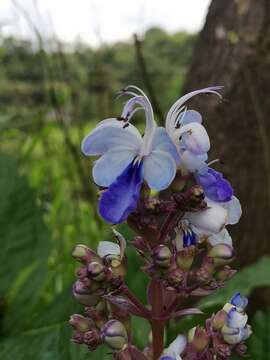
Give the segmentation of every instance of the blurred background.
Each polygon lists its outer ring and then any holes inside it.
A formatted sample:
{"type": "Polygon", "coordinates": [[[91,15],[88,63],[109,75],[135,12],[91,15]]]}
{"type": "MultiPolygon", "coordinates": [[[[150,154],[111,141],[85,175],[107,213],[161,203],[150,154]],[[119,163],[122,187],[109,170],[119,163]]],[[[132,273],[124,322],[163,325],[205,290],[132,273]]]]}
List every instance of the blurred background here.
{"type": "MultiPolygon", "coordinates": [[[[219,104],[214,97],[200,96],[192,102],[193,107],[202,112],[212,142],[211,159],[220,158],[224,164],[219,167],[231,181],[243,205],[243,216],[241,221],[232,231],[238,254],[235,266],[241,270],[227,287],[200,304],[206,315],[184,321],[180,324],[170,324],[167,336],[168,341],[178,333],[203,320],[210,312],[219,308],[237,289],[250,297],[249,313],[254,333],[249,343],[251,359],[270,359],[270,243],[270,122],[270,0],[169,0],[165,1],[83,0],[72,1],[54,0],[0,0],[0,242],[0,360],[22,359],[55,360],[106,359],[108,350],[102,348],[92,354],[69,342],[71,331],[67,324],[69,315],[80,310],[70,294],[76,265],[70,254],[75,243],[83,243],[94,247],[99,240],[111,239],[110,229],[98,216],[96,210],[96,189],[91,179],[91,162],[80,154],[80,140],[101,120],[107,117],[120,115],[122,101],[115,99],[117,92],[128,84],[134,84],[144,89],[151,99],[158,124],[163,124],[166,112],[174,101],[184,92],[212,85],[224,85],[224,101],[219,104]]],[[[148,279],[139,273],[140,261],[129,248],[130,268],[126,278],[131,288],[144,301],[143,293],[148,279]]],[[[145,323],[135,317],[134,324],[136,342],[141,348],[145,345],[149,329],[145,323]]],[[[124,226],[120,229],[131,239],[131,235],[124,226]]]]}

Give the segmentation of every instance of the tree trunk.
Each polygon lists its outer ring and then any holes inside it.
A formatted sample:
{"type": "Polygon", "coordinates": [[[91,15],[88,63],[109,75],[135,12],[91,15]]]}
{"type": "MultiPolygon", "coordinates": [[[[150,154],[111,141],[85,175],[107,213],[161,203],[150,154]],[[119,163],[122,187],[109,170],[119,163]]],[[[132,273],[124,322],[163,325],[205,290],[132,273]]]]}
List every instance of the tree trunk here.
{"type": "Polygon", "coordinates": [[[204,117],[204,123],[208,131],[212,142],[211,159],[217,157],[224,161],[224,165],[217,166],[226,176],[234,186],[236,195],[240,198],[243,208],[243,217],[239,224],[231,229],[238,252],[238,259],[240,266],[253,262],[263,255],[270,254],[270,154],[270,9],[270,0],[213,0],[210,6],[205,25],[198,39],[194,55],[194,60],[186,80],[185,92],[211,85],[224,85],[224,100],[221,104],[214,96],[197,96],[193,101],[194,108],[200,109],[204,117]]]}

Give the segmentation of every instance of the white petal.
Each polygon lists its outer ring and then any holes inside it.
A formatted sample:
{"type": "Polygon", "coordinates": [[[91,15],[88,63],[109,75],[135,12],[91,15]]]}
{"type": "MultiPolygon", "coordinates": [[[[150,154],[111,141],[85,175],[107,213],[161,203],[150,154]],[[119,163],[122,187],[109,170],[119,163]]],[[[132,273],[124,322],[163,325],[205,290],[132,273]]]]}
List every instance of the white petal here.
{"type": "Polygon", "coordinates": [[[242,214],[242,210],[240,202],[234,195],[231,200],[227,202],[223,203],[223,207],[228,211],[228,217],[227,224],[237,224],[242,214]]]}
{"type": "MultiPolygon", "coordinates": [[[[165,348],[164,354],[171,357],[176,358],[183,352],[186,346],[187,342],[186,336],[179,334],[176,338],[169,346],[166,350],[165,348]]],[[[181,360],[181,357],[180,358],[181,360]]]]}
{"type": "Polygon", "coordinates": [[[191,152],[187,150],[183,152],[180,157],[181,161],[181,165],[185,167],[188,171],[193,172],[191,173],[200,171],[205,168],[206,170],[207,168],[207,164],[198,157],[191,152]]]}
{"type": "Polygon", "coordinates": [[[179,136],[180,145],[186,149],[197,155],[201,155],[206,153],[209,151],[210,147],[210,140],[206,130],[201,124],[197,123],[190,123],[180,127],[179,136]]]}
{"type": "Polygon", "coordinates": [[[82,152],[86,155],[100,155],[118,146],[125,146],[128,148],[138,151],[142,145],[142,139],[137,129],[133,125],[123,128],[122,124],[116,120],[112,119],[108,119],[99,125],[84,138],[82,142],[81,148],[82,152]]]}
{"type": "Polygon", "coordinates": [[[135,150],[130,150],[129,148],[123,147],[116,147],[102,155],[101,158],[96,161],[93,168],[93,178],[96,184],[103,187],[107,187],[111,185],[114,181],[124,170],[132,161],[137,154],[135,150]]]}
{"type": "Polygon", "coordinates": [[[103,241],[99,242],[97,250],[98,255],[103,258],[109,255],[121,256],[120,255],[120,246],[117,244],[112,242],[106,241],[103,241]]]}
{"type": "Polygon", "coordinates": [[[213,246],[220,244],[226,244],[232,247],[233,246],[232,241],[232,239],[228,231],[224,228],[223,230],[216,234],[211,234],[208,239],[208,242],[213,246]]]}
{"type": "Polygon", "coordinates": [[[239,311],[235,310],[232,309],[228,314],[228,316],[227,325],[232,328],[240,328],[240,329],[245,327],[247,323],[248,319],[248,318],[247,314],[243,313],[244,314],[237,312],[239,311]]]}
{"type": "Polygon", "coordinates": [[[180,114],[180,118],[179,120],[181,124],[181,125],[185,125],[191,123],[197,123],[201,124],[202,122],[202,117],[200,113],[194,110],[188,110],[186,111],[185,111],[180,114]]]}
{"type": "Polygon", "coordinates": [[[164,128],[162,127],[158,127],[155,131],[153,142],[153,150],[160,150],[168,153],[174,158],[176,163],[179,164],[180,160],[175,144],[174,144],[164,128]]]}
{"type": "Polygon", "coordinates": [[[207,234],[212,233],[218,233],[222,230],[225,225],[227,221],[227,211],[221,206],[214,202],[207,200],[208,208],[199,212],[190,213],[186,213],[185,218],[187,218],[189,221],[203,232],[204,230],[207,234]]]}
{"type": "Polygon", "coordinates": [[[176,165],[174,159],[170,155],[163,151],[156,150],[151,152],[151,154],[143,159],[143,175],[150,188],[154,189],[159,191],[165,189],[170,185],[174,178],[176,173],[176,165]]]}

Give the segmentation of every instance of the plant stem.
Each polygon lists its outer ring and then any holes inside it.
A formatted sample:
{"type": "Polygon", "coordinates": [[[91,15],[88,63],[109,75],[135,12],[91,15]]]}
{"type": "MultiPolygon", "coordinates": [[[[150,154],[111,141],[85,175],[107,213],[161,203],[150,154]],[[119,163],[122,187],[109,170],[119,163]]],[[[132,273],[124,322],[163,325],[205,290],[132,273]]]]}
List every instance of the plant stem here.
{"type": "MultiPolygon", "coordinates": [[[[164,334],[165,322],[160,320],[155,320],[153,319],[151,323],[152,327],[152,338],[153,356],[153,360],[158,360],[163,351],[164,343],[164,334]]],[[[163,309],[163,293],[162,288],[159,282],[153,279],[152,280],[152,285],[153,295],[152,297],[153,301],[152,306],[152,313],[153,317],[160,317],[163,309]]]]}

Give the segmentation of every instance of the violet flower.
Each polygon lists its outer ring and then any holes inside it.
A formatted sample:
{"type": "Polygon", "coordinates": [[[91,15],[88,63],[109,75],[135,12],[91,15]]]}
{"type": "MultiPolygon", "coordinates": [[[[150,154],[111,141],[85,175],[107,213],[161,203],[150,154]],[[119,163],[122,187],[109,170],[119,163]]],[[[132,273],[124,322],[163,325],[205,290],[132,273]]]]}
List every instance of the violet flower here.
{"type": "Polygon", "coordinates": [[[209,167],[206,162],[208,158],[208,152],[210,148],[210,141],[207,133],[202,124],[202,116],[196,111],[187,109],[184,105],[184,103],[194,96],[199,94],[206,93],[214,94],[222,98],[218,91],[222,87],[215,86],[191,92],[178,99],[172,106],[169,111],[166,118],[166,130],[175,144],[181,159],[181,166],[193,173],[197,183],[202,186],[207,197],[212,200],[218,202],[225,202],[231,200],[233,194],[233,190],[229,182],[225,179],[221,173],[209,167]]]}
{"type": "Polygon", "coordinates": [[[82,143],[82,152],[88,156],[100,156],[93,168],[93,179],[98,186],[109,188],[102,193],[99,205],[99,211],[101,216],[107,221],[111,223],[120,223],[126,220],[130,213],[136,208],[139,197],[142,184],[144,180],[151,189],[159,191],[166,189],[174,179],[176,171],[176,164],[179,159],[175,147],[163,127],[157,127],[150,102],[146,95],[138,88],[134,86],[129,86],[124,93],[133,97],[127,101],[123,111],[120,120],[114,119],[108,119],[103,121],[92,131],[85,137],[82,143]],[[146,118],[146,126],[143,138],[139,132],[129,121],[138,109],[144,109],[146,118]],[[131,89],[137,92],[126,91],[131,89]]]}

